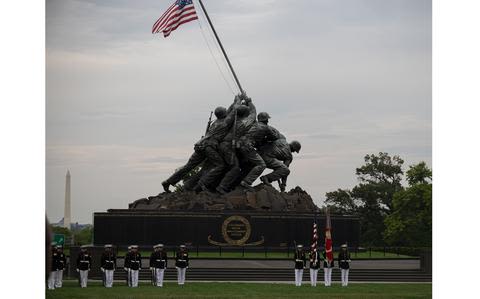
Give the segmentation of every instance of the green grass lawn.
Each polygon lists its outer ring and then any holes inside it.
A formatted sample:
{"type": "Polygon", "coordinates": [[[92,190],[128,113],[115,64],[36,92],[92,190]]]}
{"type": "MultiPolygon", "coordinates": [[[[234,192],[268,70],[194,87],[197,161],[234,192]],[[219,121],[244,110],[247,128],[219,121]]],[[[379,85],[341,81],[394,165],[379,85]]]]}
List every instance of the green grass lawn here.
{"type": "Polygon", "coordinates": [[[258,298],[380,298],[432,298],[432,284],[359,284],[351,284],[347,287],[341,287],[338,283],[328,288],[320,284],[315,289],[308,284],[301,287],[296,287],[291,284],[236,283],[219,283],[215,282],[207,283],[187,283],[183,287],[171,282],[165,284],[163,288],[154,287],[147,283],[140,283],[139,288],[129,288],[117,281],[113,288],[107,289],[102,286],[100,282],[90,282],[88,288],[81,289],[76,282],[66,281],[63,288],[54,290],[46,290],[46,299],[66,298],[71,299],[93,299],[98,298],[105,299],[113,298],[117,299],[178,298],[212,298],[216,299],[225,298],[247,298],[251,299],[258,298]]]}

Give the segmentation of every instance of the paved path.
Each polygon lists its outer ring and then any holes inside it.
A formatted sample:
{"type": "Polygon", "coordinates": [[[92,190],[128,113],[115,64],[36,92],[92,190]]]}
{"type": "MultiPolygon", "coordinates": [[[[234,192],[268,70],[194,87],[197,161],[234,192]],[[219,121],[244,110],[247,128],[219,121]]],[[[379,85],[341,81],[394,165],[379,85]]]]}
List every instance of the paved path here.
{"type": "MultiPolygon", "coordinates": [[[[191,266],[198,268],[293,268],[293,261],[283,260],[215,260],[191,260],[191,266]]],[[[351,267],[355,269],[420,269],[420,260],[352,260],[351,267]]]]}
{"type": "MultiPolygon", "coordinates": [[[[192,268],[234,268],[238,269],[247,268],[247,269],[256,268],[278,269],[293,268],[293,261],[285,260],[238,260],[230,259],[232,260],[206,259],[193,259],[189,261],[192,268]]],[[[414,270],[420,269],[420,260],[416,259],[404,259],[400,260],[353,260],[351,264],[351,268],[356,269],[391,269],[414,270]]],[[[175,263],[173,259],[169,259],[168,264],[168,268],[174,268],[175,263]]],[[[148,259],[143,259],[142,264],[142,268],[148,268],[148,259]]],[[[123,267],[123,259],[118,259],[118,267],[123,267]]]]}

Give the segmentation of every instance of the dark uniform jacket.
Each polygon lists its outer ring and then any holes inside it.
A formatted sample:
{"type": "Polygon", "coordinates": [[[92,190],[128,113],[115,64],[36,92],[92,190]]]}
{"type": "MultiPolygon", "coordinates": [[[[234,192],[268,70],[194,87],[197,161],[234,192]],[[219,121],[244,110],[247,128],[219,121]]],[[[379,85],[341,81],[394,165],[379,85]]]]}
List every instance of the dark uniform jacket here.
{"type": "Polygon", "coordinates": [[[320,254],[317,250],[315,254],[310,253],[310,269],[314,269],[318,270],[320,268],[320,264],[322,260],[321,256],[320,258],[320,254]]]}
{"type": "Polygon", "coordinates": [[[105,269],[106,270],[115,270],[116,268],[116,257],[114,253],[112,252],[104,252],[101,257],[101,268],[105,269]]]}
{"type": "Polygon", "coordinates": [[[88,252],[84,253],[81,252],[78,256],[77,259],[77,269],[84,271],[86,270],[90,270],[91,266],[91,256],[88,252]]]}
{"type": "Polygon", "coordinates": [[[125,257],[125,266],[123,266],[132,270],[140,270],[141,268],[141,257],[140,253],[136,252],[129,252],[131,253],[127,253],[125,257]]]}
{"type": "Polygon", "coordinates": [[[324,268],[328,268],[328,267],[332,268],[334,267],[334,263],[333,259],[329,264],[327,261],[326,251],[324,250],[322,253],[323,259],[324,261],[323,266],[324,264],[324,268]]]}
{"type": "MultiPolygon", "coordinates": [[[[251,102],[247,104],[247,105],[249,109],[249,115],[241,119],[237,119],[235,131],[236,138],[240,137],[245,135],[249,130],[256,122],[256,108],[252,102],[251,102]]],[[[227,141],[230,142],[234,139],[233,132],[233,125],[232,127],[225,137],[223,141],[227,141]]]]}
{"type": "Polygon", "coordinates": [[[202,151],[205,147],[210,146],[214,147],[214,148],[218,147],[219,143],[223,140],[231,128],[233,124],[234,120],[234,105],[233,103],[227,111],[227,116],[222,119],[216,119],[210,126],[205,136],[196,143],[194,147],[196,151],[202,151]]]}
{"type": "Polygon", "coordinates": [[[280,137],[277,130],[267,124],[260,122],[255,122],[248,131],[245,136],[247,140],[251,142],[252,145],[258,148],[265,144],[270,143],[274,141],[280,137]]]}
{"type": "Polygon", "coordinates": [[[156,268],[159,269],[163,269],[167,268],[167,255],[165,251],[157,251],[159,252],[153,251],[150,257],[150,267],[156,268]]]}
{"type": "Polygon", "coordinates": [[[280,137],[271,143],[268,143],[262,146],[259,150],[262,156],[274,158],[283,162],[286,166],[290,165],[293,159],[292,153],[289,144],[285,138],[281,133],[280,137]]]}
{"type": "Polygon", "coordinates": [[[189,266],[189,263],[188,252],[184,251],[185,252],[179,251],[176,254],[176,261],[175,266],[181,268],[185,268],[189,266]]]}
{"type": "Polygon", "coordinates": [[[339,268],[342,269],[349,269],[349,263],[351,262],[350,258],[350,254],[347,252],[340,252],[338,256],[338,260],[339,268]]]}
{"type": "Polygon", "coordinates": [[[303,252],[296,251],[294,255],[295,267],[295,269],[304,269],[306,265],[306,256],[304,252],[302,251],[303,252]]]}
{"type": "Polygon", "coordinates": [[[52,255],[52,271],[63,270],[65,269],[67,261],[66,258],[65,254],[62,252],[63,253],[54,252],[52,255]]]}

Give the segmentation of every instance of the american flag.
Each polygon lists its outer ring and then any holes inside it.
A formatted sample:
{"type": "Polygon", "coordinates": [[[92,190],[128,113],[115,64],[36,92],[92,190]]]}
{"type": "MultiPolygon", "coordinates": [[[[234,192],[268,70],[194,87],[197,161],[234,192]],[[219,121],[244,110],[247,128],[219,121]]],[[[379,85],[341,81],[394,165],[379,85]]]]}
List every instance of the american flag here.
{"type": "Polygon", "coordinates": [[[178,0],[173,3],[161,17],[155,22],[152,28],[152,34],[163,32],[164,37],[168,37],[172,31],[176,30],[179,26],[185,23],[198,19],[192,0],[178,0]]]}
{"type": "Polygon", "coordinates": [[[311,248],[310,254],[311,252],[310,262],[315,263],[317,262],[317,243],[318,239],[317,224],[315,220],[313,223],[313,232],[311,248]]]}

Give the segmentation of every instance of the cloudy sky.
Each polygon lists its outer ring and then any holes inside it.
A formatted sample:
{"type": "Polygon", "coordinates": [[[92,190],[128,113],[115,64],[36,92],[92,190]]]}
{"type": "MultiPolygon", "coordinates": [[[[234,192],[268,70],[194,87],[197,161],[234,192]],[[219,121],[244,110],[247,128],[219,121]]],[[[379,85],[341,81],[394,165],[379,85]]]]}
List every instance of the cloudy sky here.
{"type": "MultiPolygon", "coordinates": [[[[407,166],[424,160],[431,166],[431,0],[225,0],[221,1],[203,0],[247,94],[252,97],[259,111],[267,111],[272,116],[271,123],[289,138],[301,141],[303,150],[295,158],[289,180],[290,188],[298,185],[307,190],[318,205],[323,202],[325,193],[339,188],[350,188],[356,184],[355,168],[362,165],[365,154],[382,151],[402,156],[407,166]]],[[[195,142],[203,133],[210,110],[219,105],[228,106],[233,99],[234,85],[216,48],[204,19],[183,25],[168,38],[151,34],[151,25],[174,0],[111,0],[46,0],[46,107],[47,111],[46,204],[47,215],[54,223],[63,216],[65,173],[69,168],[72,175],[72,219],[82,223],[92,223],[92,212],[115,208],[126,208],[131,201],[161,192],[161,181],[188,159],[195,142]],[[210,53],[203,32],[228,83],[224,81],[210,53]]]]}

